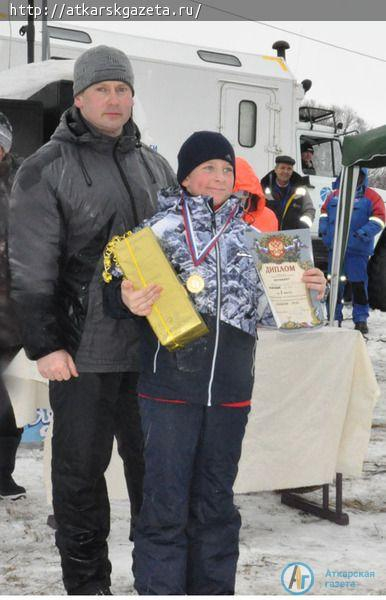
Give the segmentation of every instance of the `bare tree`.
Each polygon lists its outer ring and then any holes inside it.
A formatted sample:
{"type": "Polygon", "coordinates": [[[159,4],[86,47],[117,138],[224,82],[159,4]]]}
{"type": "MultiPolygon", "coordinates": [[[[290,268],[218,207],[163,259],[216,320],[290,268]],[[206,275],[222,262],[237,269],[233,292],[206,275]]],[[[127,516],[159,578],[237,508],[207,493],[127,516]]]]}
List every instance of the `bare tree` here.
{"type": "Polygon", "coordinates": [[[379,188],[385,190],[386,190],[386,167],[380,167],[382,168],[372,169],[369,172],[369,182],[370,186],[379,188]]]}
{"type": "MultiPolygon", "coordinates": [[[[302,103],[302,106],[316,107],[323,108],[327,110],[334,111],[335,115],[335,124],[342,123],[342,132],[353,132],[362,133],[368,130],[369,128],[368,124],[358,115],[354,109],[346,105],[342,106],[334,105],[325,105],[318,103],[314,100],[308,100],[302,103]]],[[[325,124],[333,126],[334,125],[333,118],[327,119],[325,124]]]]}
{"type": "Polygon", "coordinates": [[[331,108],[335,113],[336,123],[341,122],[343,126],[342,132],[350,132],[355,131],[359,133],[362,133],[368,130],[369,128],[368,124],[357,114],[355,110],[350,107],[346,105],[342,107],[336,105],[332,105],[331,108]]]}
{"type": "MultiPolygon", "coordinates": [[[[335,124],[342,123],[342,133],[348,133],[352,132],[363,133],[371,129],[364,119],[362,119],[354,109],[346,105],[342,106],[334,105],[325,106],[318,103],[314,100],[306,100],[301,106],[318,107],[334,111],[335,115],[335,124]]],[[[369,170],[369,185],[386,190],[386,167],[381,167],[381,168],[369,170]]],[[[335,126],[332,118],[326,120],[325,125],[335,126]]]]}

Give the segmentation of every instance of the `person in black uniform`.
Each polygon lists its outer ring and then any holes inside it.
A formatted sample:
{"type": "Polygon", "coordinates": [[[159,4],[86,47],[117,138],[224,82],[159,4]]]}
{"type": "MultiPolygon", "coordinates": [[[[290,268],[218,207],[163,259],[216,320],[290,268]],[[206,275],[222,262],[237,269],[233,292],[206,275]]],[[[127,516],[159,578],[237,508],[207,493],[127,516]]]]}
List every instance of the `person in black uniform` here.
{"type": "Polygon", "coordinates": [[[16,426],[15,418],[10,399],[2,378],[2,372],[16,354],[20,348],[20,339],[16,319],[9,296],[9,276],[7,252],[8,206],[10,192],[15,174],[22,161],[10,153],[13,138],[11,124],[5,114],[0,113],[0,498],[7,498],[16,499],[24,495],[26,491],[24,487],[17,485],[12,476],[15,466],[15,458],[23,429],[16,426]]]}

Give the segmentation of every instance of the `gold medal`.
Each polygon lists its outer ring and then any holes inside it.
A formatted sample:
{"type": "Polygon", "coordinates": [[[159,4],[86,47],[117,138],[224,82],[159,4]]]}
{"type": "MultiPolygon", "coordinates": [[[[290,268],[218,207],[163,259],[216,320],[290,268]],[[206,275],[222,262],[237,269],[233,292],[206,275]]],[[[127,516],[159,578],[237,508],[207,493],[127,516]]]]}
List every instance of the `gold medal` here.
{"type": "Polygon", "coordinates": [[[189,277],[186,282],[186,286],[190,293],[196,294],[202,291],[203,290],[205,286],[205,282],[202,276],[196,273],[195,273],[190,276],[189,277]]]}

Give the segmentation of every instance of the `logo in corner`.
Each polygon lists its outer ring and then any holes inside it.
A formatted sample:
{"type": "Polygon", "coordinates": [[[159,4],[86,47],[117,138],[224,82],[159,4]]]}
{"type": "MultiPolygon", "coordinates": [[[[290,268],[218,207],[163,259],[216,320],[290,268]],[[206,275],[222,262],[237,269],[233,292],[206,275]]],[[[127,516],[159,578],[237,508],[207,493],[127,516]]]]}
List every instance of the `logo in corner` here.
{"type": "Polygon", "coordinates": [[[311,568],[303,562],[294,562],[286,565],[281,574],[281,583],[286,592],[296,595],[300,595],[305,594],[310,591],[314,584],[314,574],[311,568]]]}

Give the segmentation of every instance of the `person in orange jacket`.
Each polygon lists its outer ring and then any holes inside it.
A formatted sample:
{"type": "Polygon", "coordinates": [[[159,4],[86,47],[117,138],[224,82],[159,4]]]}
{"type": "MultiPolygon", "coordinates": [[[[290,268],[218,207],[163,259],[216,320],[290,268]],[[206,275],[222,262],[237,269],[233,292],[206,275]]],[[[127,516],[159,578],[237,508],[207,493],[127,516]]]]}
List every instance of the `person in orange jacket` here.
{"type": "Polygon", "coordinates": [[[269,232],[278,230],[278,221],[274,212],[270,209],[266,207],[266,199],[261,184],[252,167],[246,160],[240,157],[236,157],[236,176],[234,188],[234,193],[242,191],[248,193],[246,200],[243,217],[244,221],[259,231],[269,232]]]}

